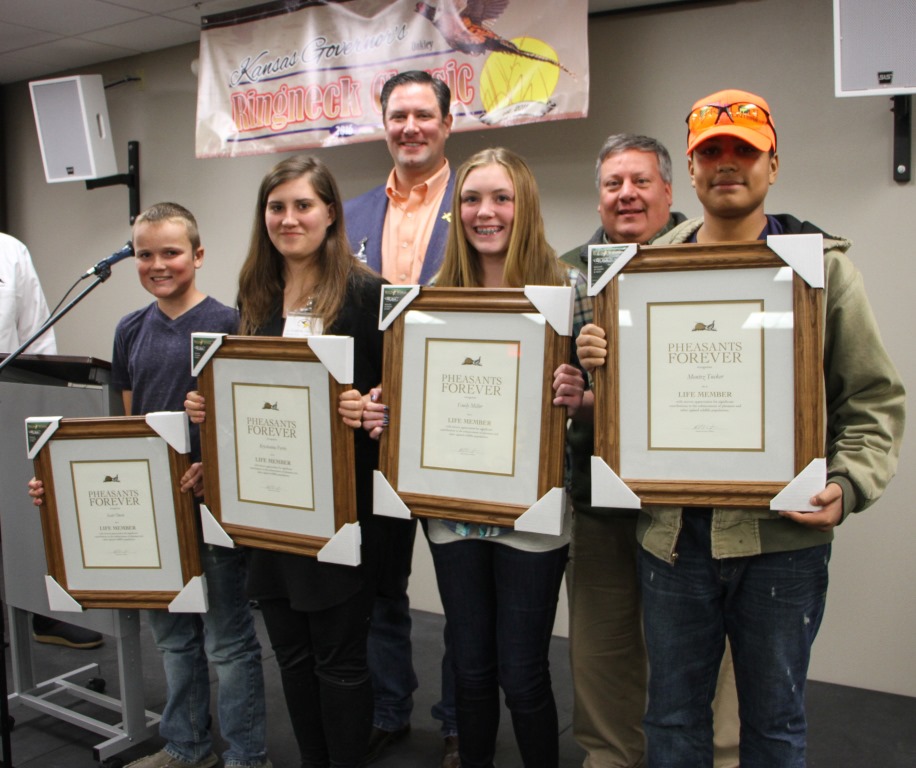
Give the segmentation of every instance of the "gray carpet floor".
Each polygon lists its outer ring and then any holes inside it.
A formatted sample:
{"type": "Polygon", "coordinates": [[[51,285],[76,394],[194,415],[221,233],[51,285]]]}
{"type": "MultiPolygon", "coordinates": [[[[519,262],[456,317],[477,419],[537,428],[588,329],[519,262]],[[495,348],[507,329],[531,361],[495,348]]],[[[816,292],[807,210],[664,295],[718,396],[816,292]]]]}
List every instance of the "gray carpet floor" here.
{"type": "MultiPolygon", "coordinates": [[[[809,768],[913,768],[916,764],[916,699],[822,683],[809,683],[809,768]]],[[[442,754],[437,722],[428,714],[438,695],[438,674],[442,645],[442,616],[415,610],[414,615],[415,664],[419,680],[410,735],[392,747],[374,765],[380,768],[437,768],[442,754]]],[[[102,737],[24,706],[15,706],[11,713],[15,721],[11,737],[13,766],[20,768],[92,768],[99,765],[92,752],[102,737]]],[[[114,640],[97,649],[83,652],[32,643],[35,678],[40,682],[96,662],[109,694],[118,696],[117,655],[114,640]]],[[[256,615],[264,653],[268,700],[269,751],[275,768],[298,768],[297,753],[284,705],[277,667],[266,638],[261,617],[256,615]]],[[[571,735],[572,691],[567,655],[567,640],[554,637],[551,653],[552,674],[559,712],[561,768],[576,768],[582,764],[583,754],[571,735]]],[[[160,712],[166,693],[159,657],[143,621],[141,639],[145,702],[147,709],[160,712]]],[[[501,768],[521,768],[521,762],[514,744],[508,714],[503,710],[496,763],[501,768]]],[[[114,767],[120,761],[125,764],[162,746],[156,735],[117,754],[108,764],[114,767]]],[[[74,702],[74,709],[115,723],[118,718],[87,702],[74,702]]]]}

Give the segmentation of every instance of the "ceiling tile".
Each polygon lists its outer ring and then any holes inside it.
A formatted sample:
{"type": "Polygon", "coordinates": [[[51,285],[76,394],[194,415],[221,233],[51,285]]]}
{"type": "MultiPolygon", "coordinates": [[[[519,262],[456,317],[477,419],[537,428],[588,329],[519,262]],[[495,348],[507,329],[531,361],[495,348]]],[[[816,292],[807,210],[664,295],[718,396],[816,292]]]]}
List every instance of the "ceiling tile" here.
{"type": "MultiPolygon", "coordinates": [[[[0,0],[0,84],[86,66],[97,62],[170,47],[199,39],[200,17],[262,4],[263,0],[0,0]]],[[[660,0],[588,0],[588,11],[594,13],[657,4],[660,0]]],[[[673,3],[693,0],[666,0],[673,3]]]]}
{"type": "Polygon", "coordinates": [[[168,17],[200,25],[201,17],[237,10],[259,4],[251,0],[206,0],[198,3],[186,3],[184,8],[166,13],[168,17]]]}
{"type": "Polygon", "coordinates": [[[29,59],[43,62],[44,73],[53,73],[68,69],[83,67],[96,63],[135,55],[138,51],[134,49],[109,45],[73,38],[64,38],[59,40],[39,45],[29,49],[29,59]]]}
{"type": "MultiPolygon", "coordinates": [[[[195,6],[200,4],[199,0],[104,0],[114,5],[118,5],[142,11],[151,14],[164,14],[181,9],[195,6]]],[[[250,3],[253,0],[245,0],[250,3]]]]}
{"type": "Polygon", "coordinates": [[[122,23],[145,16],[146,14],[136,10],[110,4],[101,0],[43,0],[39,2],[32,0],[3,0],[3,21],[45,31],[53,32],[68,36],[78,35],[86,31],[122,23]]]}
{"type": "Polygon", "coordinates": [[[61,36],[51,32],[47,32],[0,21],[0,52],[7,52],[19,50],[56,39],[61,36]]]}
{"type": "Polygon", "coordinates": [[[83,34],[80,38],[110,45],[129,47],[136,50],[146,52],[164,49],[199,39],[199,26],[159,16],[150,16],[139,20],[83,34]]]}

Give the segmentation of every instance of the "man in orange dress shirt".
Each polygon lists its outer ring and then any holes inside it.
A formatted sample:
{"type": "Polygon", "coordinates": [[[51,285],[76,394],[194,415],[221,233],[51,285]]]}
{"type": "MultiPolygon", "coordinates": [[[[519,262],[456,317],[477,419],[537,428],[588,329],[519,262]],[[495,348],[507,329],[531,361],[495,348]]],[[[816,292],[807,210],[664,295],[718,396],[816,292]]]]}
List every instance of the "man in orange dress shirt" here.
{"type": "MultiPolygon", "coordinates": [[[[345,203],[345,218],[350,244],[359,258],[394,285],[427,284],[439,269],[445,250],[455,178],[445,156],[445,145],[451,131],[450,90],[445,82],[432,78],[427,72],[415,70],[398,73],[382,87],[381,102],[387,145],[395,165],[385,184],[345,203]]],[[[413,691],[418,687],[411,656],[409,600],[407,594],[417,522],[385,518],[388,557],[380,575],[369,638],[369,662],[375,693],[375,711],[367,762],[375,760],[386,748],[409,733],[413,691]]],[[[433,709],[433,716],[441,721],[444,744],[443,768],[459,767],[454,706],[454,682],[447,653],[442,665],[442,699],[433,709]]]]}

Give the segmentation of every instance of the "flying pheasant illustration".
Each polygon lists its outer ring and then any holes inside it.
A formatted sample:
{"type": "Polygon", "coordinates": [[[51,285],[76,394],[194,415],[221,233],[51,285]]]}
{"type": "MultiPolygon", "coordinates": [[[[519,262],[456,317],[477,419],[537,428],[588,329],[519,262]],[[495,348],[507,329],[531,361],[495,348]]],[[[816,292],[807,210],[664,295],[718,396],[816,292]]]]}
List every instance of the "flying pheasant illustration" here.
{"type": "Polygon", "coordinates": [[[460,52],[472,55],[478,55],[488,51],[498,52],[516,55],[548,63],[558,67],[571,76],[576,77],[572,72],[556,60],[523,50],[510,41],[498,35],[488,27],[488,23],[498,18],[508,6],[510,0],[468,0],[464,9],[459,12],[452,0],[441,0],[436,7],[424,2],[417,3],[416,12],[431,22],[438,30],[449,46],[460,52]]]}

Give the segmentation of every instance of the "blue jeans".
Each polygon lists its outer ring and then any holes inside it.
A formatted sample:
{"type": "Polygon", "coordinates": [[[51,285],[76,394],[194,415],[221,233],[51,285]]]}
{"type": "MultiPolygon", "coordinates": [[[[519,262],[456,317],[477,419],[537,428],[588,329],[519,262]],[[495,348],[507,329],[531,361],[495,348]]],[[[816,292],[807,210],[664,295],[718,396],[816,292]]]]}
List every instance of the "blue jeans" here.
{"type": "Polygon", "coordinates": [[[713,560],[710,539],[711,516],[708,511],[686,510],[673,565],[639,549],[645,633],[650,669],[648,709],[644,720],[649,768],[703,768],[713,765],[712,701],[726,634],[732,646],[740,716],[740,763],[743,768],[803,768],[805,764],[806,730],[804,698],[810,651],[823,615],[827,591],[830,545],[753,556],[713,560]]]}
{"type": "MultiPolygon", "coordinates": [[[[367,649],[374,693],[373,726],[389,732],[401,729],[409,724],[413,706],[412,694],[419,685],[412,662],[410,603],[407,592],[416,532],[416,519],[408,521],[386,521],[384,555],[379,577],[378,591],[374,601],[367,649]]],[[[442,688],[441,699],[432,709],[432,716],[441,721],[443,737],[457,734],[457,727],[454,706],[454,677],[452,671],[448,628],[446,624],[445,631],[445,654],[442,661],[442,688]]]]}
{"type": "Polygon", "coordinates": [[[524,552],[493,541],[475,539],[445,544],[430,544],[437,580],[451,637],[454,662],[456,710],[462,768],[491,768],[495,750],[499,719],[499,687],[503,689],[524,767],[556,768],[558,760],[558,718],[551,685],[548,654],[559,590],[569,550],[566,546],[543,553],[524,552]]]}
{"type": "Polygon", "coordinates": [[[210,704],[208,660],[215,668],[219,684],[217,702],[220,731],[228,746],[223,756],[225,766],[260,766],[266,759],[265,702],[261,652],[245,591],[247,564],[245,550],[202,545],[201,562],[207,582],[209,609],[205,614],[170,613],[166,611],[149,611],[148,619],[155,643],[162,654],[168,693],[159,728],[160,734],[167,742],[165,749],[172,756],[190,763],[198,762],[212,751],[212,738],[208,727],[210,704]]]}

